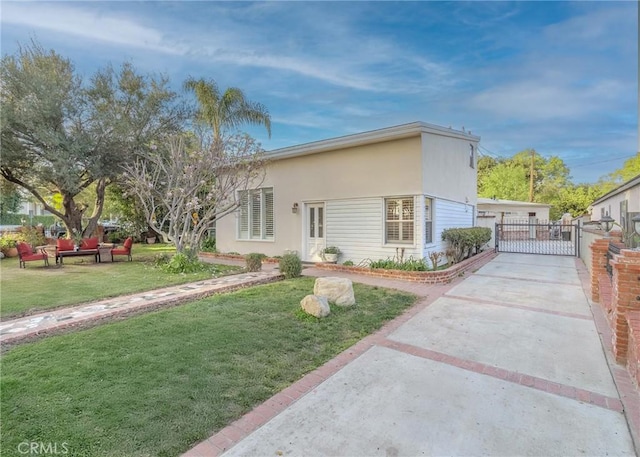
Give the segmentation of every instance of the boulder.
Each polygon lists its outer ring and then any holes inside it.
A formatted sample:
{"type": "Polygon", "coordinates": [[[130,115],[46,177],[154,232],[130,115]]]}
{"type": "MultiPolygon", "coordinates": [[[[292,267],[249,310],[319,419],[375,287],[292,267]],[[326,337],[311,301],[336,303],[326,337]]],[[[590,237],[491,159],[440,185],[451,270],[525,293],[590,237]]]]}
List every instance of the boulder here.
{"type": "Polygon", "coordinates": [[[302,299],[301,304],[301,308],[307,313],[313,316],[318,317],[324,317],[330,314],[330,308],[326,297],[322,296],[311,295],[307,295],[302,299]]]}
{"type": "Polygon", "coordinates": [[[326,277],[324,278],[317,278],[314,285],[314,293],[315,295],[327,297],[329,303],[333,303],[340,306],[351,306],[355,304],[355,300],[352,281],[346,278],[326,277]]]}

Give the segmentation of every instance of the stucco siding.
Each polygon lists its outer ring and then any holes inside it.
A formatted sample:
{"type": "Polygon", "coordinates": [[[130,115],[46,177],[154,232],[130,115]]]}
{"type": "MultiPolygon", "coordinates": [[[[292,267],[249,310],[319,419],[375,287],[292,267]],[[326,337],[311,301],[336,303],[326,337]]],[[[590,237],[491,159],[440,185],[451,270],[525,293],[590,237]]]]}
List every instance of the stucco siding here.
{"type": "Polygon", "coordinates": [[[433,196],[461,202],[467,201],[472,205],[476,206],[477,192],[477,152],[478,142],[470,140],[463,140],[449,136],[430,134],[423,134],[422,153],[423,180],[422,193],[433,196]],[[474,146],[474,167],[470,167],[470,145],[474,146]]]}
{"type": "Polygon", "coordinates": [[[630,213],[640,212],[640,186],[634,187],[611,197],[595,205],[594,203],[590,220],[596,221],[600,220],[603,208],[606,215],[607,212],[618,224],[621,220],[620,203],[627,200],[627,211],[630,213]]]}

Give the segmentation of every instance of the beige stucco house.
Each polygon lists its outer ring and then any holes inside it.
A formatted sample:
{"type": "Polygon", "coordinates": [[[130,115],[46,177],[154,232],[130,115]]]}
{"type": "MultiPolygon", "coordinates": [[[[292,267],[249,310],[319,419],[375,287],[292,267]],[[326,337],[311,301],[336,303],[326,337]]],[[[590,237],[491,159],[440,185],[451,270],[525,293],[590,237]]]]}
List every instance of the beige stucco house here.
{"type": "Polygon", "coordinates": [[[631,220],[635,215],[640,214],[640,174],[594,201],[590,207],[591,221],[598,221],[607,214],[613,218],[617,224],[624,228],[625,232],[630,233],[634,230],[631,224],[631,220]]]}
{"type": "Polygon", "coordinates": [[[336,245],[342,252],[340,262],[350,260],[356,263],[368,259],[383,259],[404,252],[404,257],[423,258],[430,252],[445,250],[440,234],[445,228],[474,226],[475,217],[477,176],[476,172],[478,137],[471,133],[419,122],[415,122],[271,151],[264,181],[259,189],[243,192],[239,196],[242,205],[235,213],[217,221],[217,247],[221,252],[262,253],[273,256],[290,251],[297,252],[304,261],[319,261],[322,248],[336,245]]]}

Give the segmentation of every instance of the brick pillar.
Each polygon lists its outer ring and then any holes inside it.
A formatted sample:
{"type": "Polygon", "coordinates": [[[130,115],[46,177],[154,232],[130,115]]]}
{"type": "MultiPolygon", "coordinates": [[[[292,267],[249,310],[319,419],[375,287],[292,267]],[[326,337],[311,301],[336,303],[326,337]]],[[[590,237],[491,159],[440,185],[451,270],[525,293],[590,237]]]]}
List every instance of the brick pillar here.
{"type": "Polygon", "coordinates": [[[594,302],[601,303],[600,296],[599,278],[603,275],[608,275],[605,267],[607,263],[606,255],[611,238],[602,238],[594,241],[590,246],[592,253],[591,262],[592,260],[591,277],[591,297],[594,302]]]}
{"type": "Polygon", "coordinates": [[[613,269],[613,276],[612,281],[613,285],[612,318],[611,324],[613,333],[612,340],[614,352],[617,362],[624,363],[627,358],[629,339],[629,328],[627,318],[628,313],[634,311],[640,311],[640,251],[635,251],[624,249],[618,254],[614,255],[610,263],[613,269]]]}

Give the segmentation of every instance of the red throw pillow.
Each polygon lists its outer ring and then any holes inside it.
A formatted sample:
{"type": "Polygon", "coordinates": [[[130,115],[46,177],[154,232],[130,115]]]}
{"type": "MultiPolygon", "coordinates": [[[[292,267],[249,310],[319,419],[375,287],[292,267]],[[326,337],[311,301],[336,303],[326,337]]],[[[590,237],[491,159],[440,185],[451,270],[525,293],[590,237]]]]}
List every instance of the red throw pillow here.
{"type": "Polygon", "coordinates": [[[99,241],[97,237],[95,237],[91,238],[83,239],[81,245],[81,249],[97,249],[98,247],[99,241]]]}
{"type": "Polygon", "coordinates": [[[59,251],[70,251],[74,250],[74,241],[70,239],[66,239],[58,238],[56,244],[58,252],[59,251]]]}

